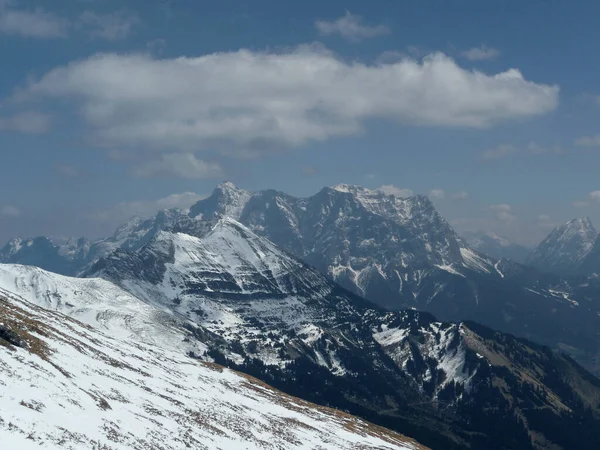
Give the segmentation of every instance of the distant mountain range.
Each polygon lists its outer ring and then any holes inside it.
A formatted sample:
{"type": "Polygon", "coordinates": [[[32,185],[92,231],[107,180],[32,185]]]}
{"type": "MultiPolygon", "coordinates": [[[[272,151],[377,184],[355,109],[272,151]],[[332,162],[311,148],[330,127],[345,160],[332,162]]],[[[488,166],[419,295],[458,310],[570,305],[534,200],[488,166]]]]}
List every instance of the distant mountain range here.
{"type": "MultiPolygon", "coordinates": [[[[600,382],[579,367],[575,362],[544,347],[497,332],[471,322],[441,323],[429,314],[413,311],[387,312],[345,290],[315,270],[231,218],[222,218],[201,238],[178,232],[160,231],[137,250],[118,250],[97,262],[86,275],[93,278],[68,278],[36,268],[16,265],[0,265],[0,292],[13,304],[33,310],[19,298],[51,311],[39,319],[52,327],[63,320],[51,314],[65,314],[104,331],[108,336],[79,337],[75,322],[58,334],[65,337],[56,344],[65,347],[54,361],[60,369],[72,372],[71,383],[86,383],[89,371],[103,373],[93,394],[120,412],[120,395],[125,395],[124,386],[112,388],[119,375],[89,362],[83,372],[70,366],[74,358],[69,347],[93,338],[94,348],[111,356],[110,365],[137,368],[161,380],[163,363],[174,369],[177,387],[170,395],[177,400],[189,382],[177,369],[182,357],[212,361],[248,373],[289,394],[349,412],[412,437],[433,448],[456,449],[541,449],[553,444],[556,448],[594,448],[600,439],[596,424],[600,424],[600,382]],[[117,342],[137,342],[134,347],[117,342]]],[[[138,387],[145,376],[134,373],[127,383],[127,396],[146,395],[138,387]]],[[[40,395],[24,401],[35,406],[49,403],[40,395]]],[[[215,407],[220,414],[232,414],[225,405],[215,407]]],[[[134,412],[138,400],[126,408],[134,412]]]]}
{"type": "Polygon", "coordinates": [[[56,245],[46,238],[11,241],[0,253],[0,261],[7,263],[33,264],[51,271],[71,275],[87,274],[96,262],[119,251],[138,251],[164,231],[203,238],[224,216],[237,221],[350,291],[390,310],[410,308],[430,312],[442,320],[454,321],[471,320],[566,351],[591,370],[600,374],[600,291],[596,293],[596,283],[583,277],[568,278],[532,269],[508,259],[496,259],[474,249],[457,234],[425,196],[401,198],[356,186],[342,185],[325,188],[309,198],[298,198],[273,190],[251,193],[224,182],[217,187],[211,196],[195,204],[188,210],[166,210],[149,219],[135,219],[119,228],[113,236],[99,241],[73,240],[63,245],[56,245]]]}
{"type": "MultiPolygon", "coordinates": [[[[522,449],[565,448],[597,448],[598,386],[598,381],[569,358],[543,347],[484,327],[476,322],[544,344],[570,355],[595,373],[600,373],[600,277],[591,274],[557,275],[507,259],[491,257],[473,247],[515,248],[497,236],[461,238],[425,196],[400,198],[356,186],[342,185],[323,189],[309,198],[298,198],[273,190],[251,193],[224,182],[208,197],[186,210],[166,210],[149,219],[132,219],[111,237],[92,242],[82,239],[56,244],[49,238],[12,239],[0,253],[0,262],[31,265],[80,278],[68,278],[24,266],[6,265],[0,271],[0,289],[93,325],[204,360],[211,360],[252,375],[289,394],[346,411],[408,435],[433,448],[522,449]]],[[[549,258],[579,250],[578,268],[595,255],[588,224],[574,222],[545,240],[547,251],[534,251],[549,258]]]]}

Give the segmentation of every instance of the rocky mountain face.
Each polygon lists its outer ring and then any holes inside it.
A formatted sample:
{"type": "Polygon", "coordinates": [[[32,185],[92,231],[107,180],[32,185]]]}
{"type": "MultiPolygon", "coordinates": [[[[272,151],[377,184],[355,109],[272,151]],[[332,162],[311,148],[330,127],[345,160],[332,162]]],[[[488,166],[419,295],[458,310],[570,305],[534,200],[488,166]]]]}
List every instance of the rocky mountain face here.
{"type": "Polygon", "coordinates": [[[286,395],[253,378],[216,365],[191,358],[182,351],[190,341],[197,341],[193,334],[181,327],[173,327],[170,334],[164,335],[165,313],[149,306],[102,280],[73,280],[32,269],[2,266],[2,284],[25,294],[35,302],[30,302],[5,289],[0,295],[0,439],[3,448],[24,450],[37,448],[102,449],[158,448],[163,449],[238,449],[294,448],[425,450],[423,446],[408,438],[351,416],[286,395]],[[171,337],[167,346],[160,340],[150,343],[144,333],[159,337],[171,337]],[[122,312],[121,303],[107,295],[106,288],[126,303],[122,312]],[[136,309],[143,315],[141,319],[129,314],[136,309]],[[86,320],[88,324],[72,319],[74,315],[86,320]],[[115,335],[116,330],[126,333],[128,337],[115,335]],[[91,326],[96,326],[109,325],[106,331],[91,326]],[[68,316],[55,309],[67,311],[68,316]],[[136,324],[122,318],[131,318],[136,324]],[[177,342],[180,348],[171,347],[177,342]]]}
{"type": "Polygon", "coordinates": [[[479,231],[477,232],[465,232],[461,234],[469,246],[469,247],[478,252],[499,260],[504,258],[513,260],[518,263],[524,263],[531,252],[531,249],[519,244],[512,242],[506,238],[499,236],[494,233],[479,231]]]}
{"type": "MultiPolygon", "coordinates": [[[[413,437],[432,448],[522,449],[539,448],[571,448],[574,427],[588,434],[578,441],[580,448],[593,448],[600,440],[594,431],[600,391],[600,383],[568,357],[560,356],[543,347],[496,332],[470,322],[456,323],[439,322],[431,315],[414,311],[386,312],[343,289],[317,271],[232,219],[219,219],[214,227],[200,238],[179,232],[160,232],[138,250],[118,250],[93,266],[90,275],[113,281],[134,296],[163,311],[170,311],[209,348],[206,353],[189,353],[193,357],[207,358],[257,377],[290,394],[347,411],[413,437]],[[549,428],[545,423],[560,424],[549,428]]],[[[472,256],[471,264],[484,263],[472,256]]]]}
{"type": "Polygon", "coordinates": [[[314,267],[345,288],[388,309],[414,308],[432,313],[441,319],[452,321],[471,320],[566,351],[587,367],[599,373],[600,347],[600,315],[600,292],[592,294],[588,285],[584,296],[580,287],[587,281],[578,279],[569,280],[535,271],[506,259],[497,260],[472,249],[439,214],[427,197],[399,198],[359,187],[344,185],[324,189],[310,198],[296,198],[276,191],[246,192],[228,182],[219,186],[210,197],[193,206],[179,229],[193,235],[202,236],[206,231],[206,223],[214,223],[224,216],[235,218],[252,230],[314,267]]]}
{"type": "Polygon", "coordinates": [[[582,272],[581,265],[592,250],[599,235],[588,218],[578,218],[569,221],[553,230],[534,250],[527,259],[526,263],[541,271],[553,273],[560,275],[570,275],[582,272]]]}
{"type": "MultiPolygon", "coordinates": [[[[224,216],[236,220],[258,235],[267,238],[279,247],[352,292],[391,310],[411,308],[430,312],[442,320],[453,321],[471,320],[566,351],[595,373],[600,372],[600,291],[594,292],[596,284],[583,278],[568,279],[530,269],[508,259],[497,260],[471,248],[438,213],[426,197],[399,198],[356,186],[342,185],[324,189],[309,198],[298,198],[273,190],[250,193],[226,182],[217,187],[211,196],[195,204],[188,210],[167,210],[150,219],[134,219],[120,228],[114,236],[83,245],[81,251],[64,251],[61,246],[56,253],[68,255],[86,255],[70,266],[70,274],[85,274],[98,259],[125,251],[136,251],[165,231],[203,238],[224,216]]],[[[9,261],[34,264],[53,270],[53,259],[44,260],[43,253],[32,252],[37,258],[27,258],[27,246],[19,246],[17,252],[11,249],[9,261]]],[[[561,233],[566,236],[579,233],[561,233]]]]}

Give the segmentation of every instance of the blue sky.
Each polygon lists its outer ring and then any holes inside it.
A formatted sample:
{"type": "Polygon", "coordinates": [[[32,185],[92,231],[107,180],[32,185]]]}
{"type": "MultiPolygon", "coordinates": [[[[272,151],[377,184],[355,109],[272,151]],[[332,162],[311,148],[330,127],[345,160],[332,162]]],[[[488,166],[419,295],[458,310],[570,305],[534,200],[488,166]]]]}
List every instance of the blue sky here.
{"type": "Polygon", "coordinates": [[[148,215],[161,207],[184,206],[211,192],[216,183],[227,179],[248,190],[274,188],[296,195],[310,195],[326,185],[353,183],[405,196],[410,192],[428,194],[458,230],[485,229],[527,244],[538,242],[555,224],[586,214],[600,227],[600,110],[599,61],[595,56],[600,30],[595,23],[600,11],[598,2],[549,0],[437,1],[331,1],[325,2],[146,0],[60,0],[54,1],[0,0],[0,142],[3,152],[0,181],[0,241],[15,235],[104,236],[131,214],[148,215]]]}

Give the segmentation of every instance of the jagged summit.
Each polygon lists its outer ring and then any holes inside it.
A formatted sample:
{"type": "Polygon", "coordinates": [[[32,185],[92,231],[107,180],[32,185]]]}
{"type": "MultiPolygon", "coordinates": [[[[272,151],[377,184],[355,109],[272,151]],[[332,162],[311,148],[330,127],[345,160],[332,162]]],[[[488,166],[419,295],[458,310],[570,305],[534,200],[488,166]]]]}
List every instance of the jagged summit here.
{"type": "Polygon", "coordinates": [[[539,245],[530,255],[527,262],[538,269],[544,271],[556,273],[563,275],[577,272],[581,263],[587,256],[592,249],[598,236],[598,233],[588,217],[583,217],[570,220],[564,224],[554,229],[539,245]]]}

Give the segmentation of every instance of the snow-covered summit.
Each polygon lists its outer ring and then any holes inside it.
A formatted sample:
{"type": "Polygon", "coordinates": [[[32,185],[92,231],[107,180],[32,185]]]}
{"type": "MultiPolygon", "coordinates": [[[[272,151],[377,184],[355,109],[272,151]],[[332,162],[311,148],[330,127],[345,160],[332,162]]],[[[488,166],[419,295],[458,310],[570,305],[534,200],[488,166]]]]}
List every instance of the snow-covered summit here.
{"type": "Polygon", "coordinates": [[[563,275],[576,272],[579,266],[591,250],[598,236],[598,233],[588,217],[571,220],[553,230],[539,245],[530,255],[527,262],[538,269],[544,271],[556,273],[563,275]]]}

